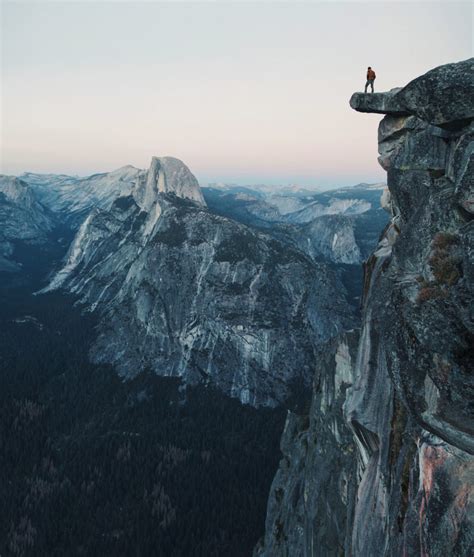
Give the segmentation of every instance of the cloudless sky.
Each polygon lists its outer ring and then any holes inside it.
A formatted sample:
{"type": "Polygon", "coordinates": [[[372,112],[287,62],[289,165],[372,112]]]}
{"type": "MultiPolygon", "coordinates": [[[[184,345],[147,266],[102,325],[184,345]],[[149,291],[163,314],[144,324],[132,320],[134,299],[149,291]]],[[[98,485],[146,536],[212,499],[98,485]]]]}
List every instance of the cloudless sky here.
{"type": "Polygon", "coordinates": [[[1,172],[15,174],[28,171],[82,174],[111,170],[126,164],[147,168],[152,155],[172,155],[184,160],[202,183],[213,181],[331,186],[385,180],[385,174],[377,163],[377,126],[381,116],[357,114],[348,107],[351,93],[363,89],[368,64],[377,72],[376,91],[401,86],[435,66],[472,57],[473,21],[472,2],[218,2],[10,2],[1,4],[1,172]]]}

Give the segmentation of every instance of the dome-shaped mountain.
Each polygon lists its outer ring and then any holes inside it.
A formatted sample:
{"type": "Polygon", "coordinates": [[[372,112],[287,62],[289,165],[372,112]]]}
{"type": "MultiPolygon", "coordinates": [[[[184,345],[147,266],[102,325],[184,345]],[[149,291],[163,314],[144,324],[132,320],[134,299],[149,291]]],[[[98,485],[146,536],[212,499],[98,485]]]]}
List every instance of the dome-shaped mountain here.
{"type": "Polygon", "coordinates": [[[313,262],[301,252],[253,229],[207,210],[197,181],[186,166],[178,160],[167,157],[153,159],[150,169],[140,175],[132,195],[119,197],[109,211],[95,209],[82,225],[70,249],[66,263],[46,290],[63,288],[78,295],[80,300],[100,315],[98,336],[91,352],[93,361],[112,363],[122,376],[131,377],[148,367],[160,375],[179,376],[187,383],[204,382],[218,386],[223,392],[253,405],[273,405],[287,399],[295,383],[309,385],[316,364],[314,354],[322,342],[353,323],[337,278],[326,265],[313,262]]]}
{"type": "Polygon", "coordinates": [[[135,200],[142,209],[147,210],[156,202],[158,193],[167,193],[174,194],[178,197],[189,199],[201,205],[206,205],[198,182],[187,166],[181,160],[171,157],[153,157],[148,171],[142,171],[138,176],[137,182],[133,194],[135,200]]]}

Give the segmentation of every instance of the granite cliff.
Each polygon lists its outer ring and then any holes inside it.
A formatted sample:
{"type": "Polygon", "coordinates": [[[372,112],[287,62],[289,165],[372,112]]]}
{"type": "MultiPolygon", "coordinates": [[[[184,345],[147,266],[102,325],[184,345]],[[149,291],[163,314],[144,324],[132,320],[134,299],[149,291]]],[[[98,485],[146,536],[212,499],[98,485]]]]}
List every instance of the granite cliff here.
{"type": "Polygon", "coordinates": [[[312,404],[305,413],[289,413],[281,447],[284,454],[269,497],[265,537],[254,552],[260,556],[317,556],[350,555],[363,557],[448,555],[465,556],[474,554],[472,490],[474,475],[473,407],[474,399],[472,290],[473,286],[474,140],[474,59],[434,68],[401,89],[375,94],[355,93],[349,102],[356,111],[386,114],[379,126],[379,162],[386,171],[389,193],[384,200],[392,215],[375,251],[366,262],[362,327],[356,348],[353,334],[346,334],[328,344],[325,357],[319,359],[314,379],[312,404]]]}
{"type": "Polygon", "coordinates": [[[324,342],[353,325],[351,311],[344,298],[342,285],[328,266],[311,260],[301,252],[249,227],[210,212],[207,208],[197,180],[181,161],[168,157],[154,158],[148,171],[139,172],[131,194],[117,198],[109,209],[94,209],[81,226],[71,246],[64,265],[45,290],[63,289],[76,295],[85,306],[100,315],[96,340],[91,351],[92,361],[111,363],[123,377],[132,378],[148,367],[159,375],[181,377],[186,384],[201,383],[214,385],[229,395],[254,406],[275,405],[286,400],[297,386],[309,386],[314,372],[315,354],[324,342]]]}

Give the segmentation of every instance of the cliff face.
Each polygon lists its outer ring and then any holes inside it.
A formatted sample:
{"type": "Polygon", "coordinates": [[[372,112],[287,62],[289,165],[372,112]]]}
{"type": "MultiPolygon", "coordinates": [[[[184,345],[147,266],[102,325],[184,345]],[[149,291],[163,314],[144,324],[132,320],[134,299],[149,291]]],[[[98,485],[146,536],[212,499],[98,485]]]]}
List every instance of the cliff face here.
{"type": "Polygon", "coordinates": [[[357,556],[404,555],[472,555],[473,547],[472,487],[474,478],[473,409],[474,400],[472,290],[473,286],[474,138],[474,86],[473,82],[474,60],[441,66],[412,81],[405,88],[375,95],[354,94],[350,106],[362,112],[386,113],[379,127],[379,162],[387,170],[390,198],[384,198],[393,215],[376,249],[365,265],[364,311],[357,356],[347,359],[346,385],[329,405],[341,423],[337,435],[322,404],[328,376],[335,385],[340,374],[336,364],[343,340],[316,375],[312,409],[307,417],[289,416],[283,440],[284,457],[270,494],[265,541],[258,551],[261,555],[353,555],[357,556]]]}
{"type": "Polygon", "coordinates": [[[183,162],[168,158],[154,158],[149,171],[140,175],[131,196],[119,197],[109,210],[94,210],[82,225],[70,249],[66,262],[46,290],[63,288],[77,295],[86,306],[99,313],[99,324],[91,355],[93,361],[112,363],[123,377],[132,378],[148,367],[159,375],[181,377],[185,383],[204,383],[216,386],[229,395],[254,406],[278,404],[288,398],[295,384],[310,385],[315,365],[315,352],[327,340],[353,324],[350,308],[344,300],[343,289],[332,271],[325,265],[314,262],[300,252],[246,226],[208,212],[197,181],[183,162]]]}
{"type": "Polygon", "coordinates": [[[272,485],[268,503],[264,538],[255,550],[255,556],[317,556],[350,554],[350,532],[353,514],[357,472],[356,445],[350,428],[344,418],[342,409],[347,396],[347,390],[352,385],[357,351],[358,331],[353,331],[342,335],[328,343],[319,356],[313,384],[313,395],[309,409],[301,413],[289,412],[287,418],[280,446],[283,456],[272,485]]]}

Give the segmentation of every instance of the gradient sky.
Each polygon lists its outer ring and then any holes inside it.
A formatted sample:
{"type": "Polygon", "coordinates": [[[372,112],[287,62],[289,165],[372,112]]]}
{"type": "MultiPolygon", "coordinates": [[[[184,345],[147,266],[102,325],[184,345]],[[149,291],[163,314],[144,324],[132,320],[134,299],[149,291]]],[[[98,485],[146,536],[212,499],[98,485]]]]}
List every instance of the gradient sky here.
{"type": "Polygon", "coordinates": [[[147,168],[152,155],[172,155],[184,160],[202,183],[216,181],[330,186],[385,180],[385,174],[377,163],[376,129],[381,116],[357,114],[347,106],[351,93],[364,87],[366,66],[371,65],[377,72],[376,89],[385,90],[402,85],[435,66],[473,56],[473,23],[472,2],[439,2],[319,2],[309,3],[255,2],[190,3],[176,2],[3,2],[1,8],[2,85],[1,110],[1,171],[12,175],[27,171],[84,174],[110,170],[128,164],[147,168]]]}

